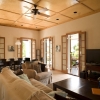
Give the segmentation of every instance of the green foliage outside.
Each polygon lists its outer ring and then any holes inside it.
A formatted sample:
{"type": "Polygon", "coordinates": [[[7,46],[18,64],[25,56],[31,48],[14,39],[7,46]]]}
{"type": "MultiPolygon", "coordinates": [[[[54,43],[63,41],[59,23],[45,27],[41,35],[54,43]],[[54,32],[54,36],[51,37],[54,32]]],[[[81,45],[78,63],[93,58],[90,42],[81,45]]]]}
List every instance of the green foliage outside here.
{"type": "Polygon", "coordinates": [[[25,47],[26,49],[25,44],[23,41],[22,46],[23,50],[22,55],[24,57],[26,57],[26,51],[25,47]]]}
{"type": "Polygon", "coordinates": [[[72,58],[78,59],[79,55],[79,47],[77,43],[73,48],[74,50],[72,53],[72,58]]]}
{"type": "Polygon", "coordinates": [[[76,61],[79,57],[79,47],[77,43],[73,48],[74,51],[71,53],[72,57],[71,63],[73,67],[76,63],[76,61]]]}

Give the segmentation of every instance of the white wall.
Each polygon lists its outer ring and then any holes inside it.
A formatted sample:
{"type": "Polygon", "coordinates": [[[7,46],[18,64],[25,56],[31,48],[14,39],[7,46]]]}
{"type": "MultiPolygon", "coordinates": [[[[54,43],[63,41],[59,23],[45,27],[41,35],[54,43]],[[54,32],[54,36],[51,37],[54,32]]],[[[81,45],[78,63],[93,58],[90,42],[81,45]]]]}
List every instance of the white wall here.
{"type": "Polygon", "coordinates": [[[36,48],[39,49],[39,32],[38,31],[23,29],[10,27],[2,26],[0,26],[0,37],[5,37],[5,57],[6,59],[13,58],[13,57],[17,58],[17,51],[16,53],[17,49],[16,51],[17,46],[15,44],[16,39],[22,37],[24,37],[36,39],[36,48]],[[15,46],[15,51],[13,52],[9,52],[8,50],[8,46],[11,45],[15,46]]]}
{"type": "MultiPolygon", "coordinates": [[[[50,36],[54,36],[55,38],[55,46],[57,45],[61,45],[61,36],[66,34],[67,33],[68,33],[76,31],[86,31],[87,34],[86,37],[87,35],[86,39],[87,41],[86,48],[99,48],[100,50],[100,13],[98,13],[85,17],[78,19],[68,22],[65,23],[60,25],[49,28],[42,31],[40,31],[40,38],[42,38],[50,36]]],[[[61,52],[55,52],[55,69],[61,70],[61,59],[60,61],[61,57],[61,52]]]]}

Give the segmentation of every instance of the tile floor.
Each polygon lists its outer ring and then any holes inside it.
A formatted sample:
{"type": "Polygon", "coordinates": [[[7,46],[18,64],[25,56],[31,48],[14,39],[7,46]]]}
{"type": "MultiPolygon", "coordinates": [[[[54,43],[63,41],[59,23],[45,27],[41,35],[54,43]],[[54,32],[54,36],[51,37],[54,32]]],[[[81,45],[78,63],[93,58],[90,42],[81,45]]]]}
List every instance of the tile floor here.
{"type": "Polygon", "coordinates": [[[51,70],[53,74],[52,77],[52,83],[63,80],[68,78],[75,77],[77,77],[72,75],[71,75],[63,73],[63,72],[51,70]]]}

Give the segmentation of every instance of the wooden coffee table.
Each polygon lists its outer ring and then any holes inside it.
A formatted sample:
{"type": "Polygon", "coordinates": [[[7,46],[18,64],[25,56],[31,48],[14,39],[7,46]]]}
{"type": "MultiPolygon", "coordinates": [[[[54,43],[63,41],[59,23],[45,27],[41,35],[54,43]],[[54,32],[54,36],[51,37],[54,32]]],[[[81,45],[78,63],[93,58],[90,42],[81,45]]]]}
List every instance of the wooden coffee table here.
{"type": "Polygon", "coordinates": [[[96,95],[92,94],[92,88],[98,88],[98,83],[96,82],[86,80],[78,77],[73,77],[75,78],[71,78],[64,80],[54,83],[53,84],[53,89],[56,90],[58,89],[56,88],[58,88],[66,92],[70,95],[71,95],[76,98],[80,100],[100,100],[100,95],[96,95]]]}

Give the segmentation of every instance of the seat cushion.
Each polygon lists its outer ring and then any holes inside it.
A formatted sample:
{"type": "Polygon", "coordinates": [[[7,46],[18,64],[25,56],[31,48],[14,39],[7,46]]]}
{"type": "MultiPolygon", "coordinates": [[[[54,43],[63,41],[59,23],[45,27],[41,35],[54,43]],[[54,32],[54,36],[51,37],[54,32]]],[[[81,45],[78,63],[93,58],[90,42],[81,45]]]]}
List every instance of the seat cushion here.
{"type": "Polygon", "coordinates": [[[53,90],[42,83],[32,78],[30,80],[31,84],[39,89],[44,91],[44,92],[48,93],[52,91],[53,90]]]}
{"type": "Polygon", "coordinates": [[[40,72],[42,73],[37,73],[36,77],[35,78],[35,79],[40,80],[50,77],[52,74],[52,72],[40,72]]]}

